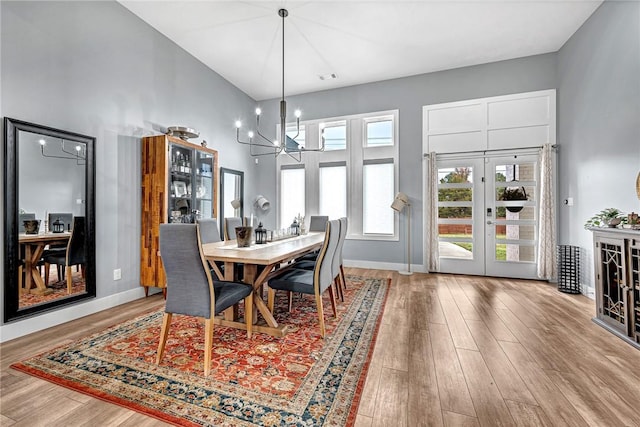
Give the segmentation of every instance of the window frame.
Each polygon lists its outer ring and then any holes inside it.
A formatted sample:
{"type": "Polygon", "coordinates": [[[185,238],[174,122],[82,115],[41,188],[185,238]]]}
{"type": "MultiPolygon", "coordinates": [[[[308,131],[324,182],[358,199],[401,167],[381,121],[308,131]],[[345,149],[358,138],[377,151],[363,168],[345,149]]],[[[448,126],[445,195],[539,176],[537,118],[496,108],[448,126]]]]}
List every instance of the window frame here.
{"type": "MultiPolygon", "coordinates": [[[[304,152],[300,163],[282,152],[276,159],[276,191],[278,203],[276,209],[277,227],[281,228],[280,220],[281,202],[281,169],[303,164],[305,169],[305,208],[306,216],[319,215],[320,192],[319,187],[320,164],[343,162],[346,166],[347,192],[347,214],[349,221],[348,240],[360,240],[399,241],[399,216],[394,212],[393,234],[367,234],[363,232],[364,217],[363,176],[365,164],[377,162],[394,163],[394,196],[399,190],[399,110],[391,110],[301,121],[300,125],[305,127],[305,144],[310,149],[319,148],[321,143],[321,126],[346,123],[346,149],[304,152]],[[366,138],[368,122],[391,120],[393,128],[392,137],[393,145],[376,146],[368,147],[366,138]]],[[[280,126],[276,125],[276,132],[279,133],[280,126]]],[[[287,123],[287,128],[295,124],[287,123]]],[[[389,200],[389,210],[391,204],[393,200],[389,200]]]]}

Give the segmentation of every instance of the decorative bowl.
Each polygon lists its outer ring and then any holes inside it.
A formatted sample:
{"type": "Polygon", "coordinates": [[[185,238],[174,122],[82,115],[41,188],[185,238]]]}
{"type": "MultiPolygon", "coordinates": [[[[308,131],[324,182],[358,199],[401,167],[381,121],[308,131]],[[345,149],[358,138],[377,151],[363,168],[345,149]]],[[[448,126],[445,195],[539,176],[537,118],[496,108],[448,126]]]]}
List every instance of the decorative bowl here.
{"type": "Polygon", "coordinates": [[[39,230],[40,220],[37,220],[33,219],[31,220],[23,220],[24,230],[25,230],[25,234],[38,234],[39,230]]]}
{"type": "Polygon", "coordinates": [[[606,223],[608,227],[613,228],[617,227],[621,222],[621,218],[613,218],[609,220],[606,223]]]}

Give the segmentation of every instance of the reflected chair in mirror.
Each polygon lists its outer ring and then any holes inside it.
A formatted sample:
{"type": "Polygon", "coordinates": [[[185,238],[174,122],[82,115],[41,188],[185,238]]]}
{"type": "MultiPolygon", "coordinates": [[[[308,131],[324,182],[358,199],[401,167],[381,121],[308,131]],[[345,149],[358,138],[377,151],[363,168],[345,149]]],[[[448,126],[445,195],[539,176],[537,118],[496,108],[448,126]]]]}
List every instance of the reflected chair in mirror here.
{"type": "Polygon", "coordinates": [[[235,228],[243,226],[243,219],[240,217],[229,217],[224,219],[224,240],[232,240],[236,239],[236,233],[235,228]]]}
{"type": "Polygon", "coordinates": [[[48,213],[48,232],[61,231],[54,228],[60,226],[62,231],[71,231],[73,217],[73,213],[48,213]]]}
{"type": "MultiPolygon", "coordinates": [[[[47,254],[43,258],[45,265],[45,285],[48,284],[50,264],[55,264],[62,267],[65,272],[67,287],[67,293],[72,293],[72,266],[76,265],[80,265],[83,279],[85,278],[85,265],[86,261],[85,250],[86,237],[85,220],[83,216],[73,217],[71,235],[67,244],[65,251],[60,253],[56,252],[47,254]]],[[[58,277],[59,281],[62,278],[58,277]]]]}
{"type": "Polygon", "coordinates": [[[339,221],[335,220],[327,222],[325,237],[324,241],[312,271],[308,270],[293,268],[285,268],[281,274],[277,275],[269,280],[268,306],[269,310],[273,312],[275,299],[275,294],[276,290],[284,290],[286,291],[314,295],[315,297],[320,329],[320,335],[324,338],[326,333],[325,328],[322,298],[323,294],[328,288],[334,316],[337,317],[337,313],[335,295],[332,284],[334,282],[332,274],[332,264],[334,253],[337,247],[339,238],[339,221]]]}
{"type": "Polygon", "coordinates": [[[241,283],[221,281],[214,281],[202,252],[201,236],[198,224],[160,224],[160,251],[167,281],[167,293],[164,313],[157,354],[156,363],[161,364],[173,314],[178,314],[203,318],[205,325],[205,339],[204,372],[205,376],[210,374],[213,348],[214,320],[215,316],[230,307],[244,300],[247,337],[251,338],[252,332],[253,294],[251,286],[241,283]]]}

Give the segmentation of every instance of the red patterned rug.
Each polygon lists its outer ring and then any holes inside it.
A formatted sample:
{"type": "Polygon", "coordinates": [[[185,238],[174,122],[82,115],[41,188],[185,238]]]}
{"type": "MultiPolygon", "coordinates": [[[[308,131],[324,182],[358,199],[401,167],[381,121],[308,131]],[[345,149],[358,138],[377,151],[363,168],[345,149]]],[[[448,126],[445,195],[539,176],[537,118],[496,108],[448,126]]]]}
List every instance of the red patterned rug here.
{"type": "Polygon", "coordinates": [[[277,321],[291,326],[291,332],[282,339],[258,333],[249,341],[243,331],[222,327],[215,327],[212,374],[203,377],[204,324],[197,319],[184,316],[174,316],[161,366],[155,365],[155,360],[163,311],[151,312],[73,343],[64,345],[13,365],[17,369],[52,382],[143,413],[176,425],[189,426],[207,425],[234,426],[348,426],[353,425],[386,298],[390,280],[355,277],[347,277],[348,288],[344,303],[339,304],[337,320],[331,316],[330,301],[324,300],[327,335],[324,340],[320,338],[314,299],[310,296],[295,297],[292,314],[287,312],[286,296],[282,291],[277,295],[275,315],[277,321]]]}
{"type": "Polygon", "coordinates": [[[74,272],[72,276],[72,290],[71,294],[67,294],[67,285],[66,280],[55,281],[56,274],[55,270],[51,270],[53,278],[50,278],[50,282],[46,287],[53,290],[53,292],[47,295],[25,294],[21,294],[19,298],[19,308],[21,309],[51,301],[86,292],[85,282],[80,272],[74,272]]]}

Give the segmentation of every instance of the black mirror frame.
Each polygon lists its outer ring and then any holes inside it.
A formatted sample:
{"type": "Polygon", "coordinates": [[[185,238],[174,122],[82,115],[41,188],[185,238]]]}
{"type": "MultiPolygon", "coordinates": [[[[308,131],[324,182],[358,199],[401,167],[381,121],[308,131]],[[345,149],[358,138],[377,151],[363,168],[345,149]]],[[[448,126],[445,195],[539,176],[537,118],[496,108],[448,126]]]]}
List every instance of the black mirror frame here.
{"type": "Polygon", "coordinates": [[[243,218],[244,216],[244,172],[227,168],[220,168],[220,211],[220,218],[219,223],[220,231],[220,235],[224,237],[224,217],[225,203],[229,203],[232,201],[226,201],[224,197],[225,174],[237,175],[240,176],[240,195],[241,193],[240,217],[243,218]]]}
{"type": "Polygon", "coordinates": [[[96,297],[95,250],[95,137],[75,133],[5,117],[4,122],[4,210],[5,214],[4,245],[5,262],[4,269],[4,323],[10,322],[60,307],[69,305],[82,300],[96,297]],[[20,131],[30,132],[86,144],[85,189],[86,254],[87,261],[85,271],[86,293],[58,299],[45,303],[25,308],[19,309],[18,268],[19,249],[18,232],[18,135],[20,131]]]}

